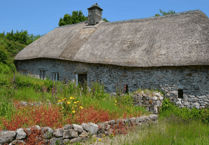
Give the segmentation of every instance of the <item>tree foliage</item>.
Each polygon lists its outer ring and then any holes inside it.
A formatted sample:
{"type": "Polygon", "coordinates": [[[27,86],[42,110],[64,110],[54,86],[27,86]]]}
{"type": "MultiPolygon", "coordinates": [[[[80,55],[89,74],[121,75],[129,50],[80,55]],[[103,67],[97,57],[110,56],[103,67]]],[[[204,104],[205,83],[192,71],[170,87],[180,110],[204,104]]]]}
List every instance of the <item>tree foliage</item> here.
{"type": "MultiPolygon", "coordinates": [[[[162,16],[173,14],[175,14],[175,11],[169,10],[171,11],[165,12],[164,11],[160,9],[160,13],[162,14],[162,16]]],[[[160,16],[160,14],[156,14],[154,15],[156,16],[160,16]]]]}
{"type": "Polygon", "coordinates": [[[110,22],[105,18],[102,19],[106,22],[110,22]]]}
{"type": "Polygon", "coordinates": [[[88,18],[83,15],[82,11],[74,11],[73,10],[72,15],[68,14],[65,14],[63,18],[60,18],[58,25],[61,26],[68,25],[69,24],[73,24],[81,22],[86,21],[88,18]]]}
{"type": "Polygon", "coordinates": [[[28,34],[27,30],[25,31],[21,30],[19,33],[17,29],[16,33],[13,32],[13,29],[11,32],[7,32],[6,36],[5,33],[6,32],[0,33],[0,37],[3,38],[7,38],[5,39],[11,40],[15,42],[17,42],[23,44],[28,45],[34,41],[40,38],[42,36],[40,35],[34,36],[33,34],[29,35],[31,34],[28,34]]]}
{"type": "MultiPolygon", "coordinates": [[[[83,11],[74,11],[73,10],[72,15],[68,14],[65,14],[63,18],[60,18],[58,25],[61,26],[72,24],[78,23],[81,22],[88,20],[88,17],[84,16],[82,12],[83,11]]],[[[110,22],[105,18],[102,19],[106,22],[110,22]]]]}

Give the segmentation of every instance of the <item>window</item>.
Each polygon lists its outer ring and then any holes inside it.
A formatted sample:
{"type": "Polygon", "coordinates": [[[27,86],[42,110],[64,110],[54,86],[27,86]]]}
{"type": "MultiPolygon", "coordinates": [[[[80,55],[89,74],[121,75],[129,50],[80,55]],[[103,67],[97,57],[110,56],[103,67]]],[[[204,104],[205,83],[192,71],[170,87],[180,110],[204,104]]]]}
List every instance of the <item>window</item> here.
{"type": "Polygon", "coordinates": [[[22,74],[25,75],[29,74],[28,73],[28,71],[26,70],[22,70],[22,74]]]}
{"type": "Polygon", "coordinates": [[[52,73],[52,77],[53,81],[59,81],[59,73],[52,73]]]}
{"type": "Polygon", "coordinates": [[[178,89],[178,98],[183,98],[183,89],[178,89]]]}
{"type": "Polygon", "coordinates": [[[39,75],[40,79],[44,79],[45,77],[45,70],[40,70],[40,74],[39,75]]]}
{"type": "Polygon", "coordinates": [[[124,88],[125,93],[128,93],[128,85],[126,84],[125,83],[124,88]]]}
{"type": "Polygon", "coordinates": [[[87,82],[87,74],[78,74],[78,83],[81,83],[79,84],[84,85],[85,81],[87,82]]]}

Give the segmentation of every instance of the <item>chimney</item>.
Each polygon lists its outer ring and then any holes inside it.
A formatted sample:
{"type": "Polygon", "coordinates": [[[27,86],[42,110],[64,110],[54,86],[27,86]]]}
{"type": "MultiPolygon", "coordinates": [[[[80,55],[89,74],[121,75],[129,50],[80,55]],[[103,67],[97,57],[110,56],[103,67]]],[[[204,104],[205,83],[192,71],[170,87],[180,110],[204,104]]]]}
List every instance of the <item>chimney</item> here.
{"type": "Polygon", "coordinates": [[[102,18],[102,13],[103,9],[100,8],[96,2],[94,5],[93,5],[89,8],[88,9],[88,25],[94,25],[98,23],[99,23],[99,22],[102,18]]]}

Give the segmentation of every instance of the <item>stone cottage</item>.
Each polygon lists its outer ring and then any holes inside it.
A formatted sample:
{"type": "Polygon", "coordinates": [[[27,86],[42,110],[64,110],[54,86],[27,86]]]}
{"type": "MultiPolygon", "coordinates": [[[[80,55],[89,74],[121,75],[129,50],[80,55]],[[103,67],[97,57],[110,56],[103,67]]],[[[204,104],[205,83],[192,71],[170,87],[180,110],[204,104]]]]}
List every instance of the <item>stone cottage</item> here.
{"type": "MultiPolygon", "coordinates": [[[[83,83],[85,79],[89,85],[96,80],[104,84],[106,92],[115,92],[117,88],[125,88],[131,92],[135,91],[139,88],[145,89],[145,88],[166,90],[167,95],[174,100],[180,98],[190,99],[196,96],[200,96],[200,102],[205,103],[209,97],[209,18],[201,11],[197,10],[184,12],[170,15],[147,18],[113,22],[104,22],[102,19],[102,9],[97,3],[88,8],[88,21],[70,25],[62,26],[54,29],[19,52],[15,57],[15,64],[18,72],[30,73],[44,80],[47,76],[56,81],[69,80],[83,83]]],[[[197,97],[193,101],[197,101],[197,97]]]]}

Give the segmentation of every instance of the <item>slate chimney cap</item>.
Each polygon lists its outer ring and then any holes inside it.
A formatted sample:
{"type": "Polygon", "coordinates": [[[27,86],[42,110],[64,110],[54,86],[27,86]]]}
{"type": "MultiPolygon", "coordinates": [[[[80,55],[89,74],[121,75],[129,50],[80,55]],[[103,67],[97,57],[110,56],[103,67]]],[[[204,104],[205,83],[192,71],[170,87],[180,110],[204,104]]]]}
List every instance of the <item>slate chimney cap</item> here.
{"type": "Polygon", "coordinates": [[[96,3],[89,8],[88,9],[88,10],[93,8],[96,7],[103,11],[103,10],[100,6],[99,7],[97,3],[96,3]]]}

